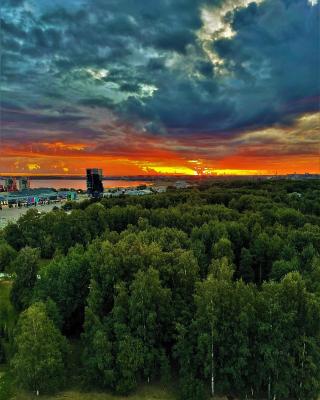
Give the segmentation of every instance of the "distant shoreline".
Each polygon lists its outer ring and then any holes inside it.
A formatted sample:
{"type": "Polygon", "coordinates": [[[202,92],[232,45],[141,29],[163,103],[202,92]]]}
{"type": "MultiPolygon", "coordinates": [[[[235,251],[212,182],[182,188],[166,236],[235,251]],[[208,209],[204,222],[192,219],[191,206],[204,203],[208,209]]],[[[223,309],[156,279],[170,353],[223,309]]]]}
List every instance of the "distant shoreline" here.
{"type": "MultiPolygon", "coordinates": [[[[159,180],[186,180],[195,180],[218,179],[258,179],[271,177],[273,175],[151,175],[137,175],[135,176],[104,176],[102,180],[125,180],[129,181],[144,180],[154,181],[159,180]]],[[[29,180],[85,180],[87,176],[71,175],[38,175],[28,175],[29,180]]],[[[9,177],[13,177],[18,178],[28,176],[26,175],[0,175],[0,179],[5,179],[9,177]]]]}
{"type": "MultiPolygon", "coordinates": [[[[179,175],[181,174],[173,175],[150,175],[122,176],[104,176],[103,181],[132,181],[161,182],[165,181],[168,182],[173,182],[178,180],[204,182],[202,181],[225,180],[255,180],[272,179],[270,180],[279,179],[293,179],[297,180],[302,179],[320,179],[320,174],[316,173],[307,173],[303,174],[272,175],[179,175]]],[[[28,177],[30,181],[41,180],[73,180],[82,181],[86,180],[86,176],[74,175],[29,175],[28,177]]],[[[17,179],[28,175],[8,175],[10,174],[2,175],[0,173],[0,180],[4,180],[9,177],[14,177],[17,179]]]]}
{"type": "MultiPolygon", "coordinates": [[[[197,176],[174,175],[166,176],[168,175],[158,176],[150,176],[139,175],[135,176],[104,176],[102,180],[109,180],[114,181],[112,180],[139,181],[149,181],[166,180],[189,179],[198,179],[203,177],[197,176]]],[[[27,177],[31,180],[86,180],[86,176],[72,175],[61,175],[63,176],[55,175],[56,176],[49,175],[33,176],[31,175],[27,177]]],[[[11,177],[19,178],[23,175],[0,175],[0,180],[4,180],[10,176],[11,177]]],[[[216,176],[205,177],[207,178],[211,178],[216,176]]]]}

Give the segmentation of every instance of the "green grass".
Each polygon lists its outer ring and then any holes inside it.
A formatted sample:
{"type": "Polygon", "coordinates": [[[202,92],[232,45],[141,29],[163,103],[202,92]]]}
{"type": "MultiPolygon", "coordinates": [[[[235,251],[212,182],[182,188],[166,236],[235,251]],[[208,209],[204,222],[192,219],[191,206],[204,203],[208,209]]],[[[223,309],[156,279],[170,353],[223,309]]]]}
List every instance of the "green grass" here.
{"type": "MultiPolygon", "coordinates": [[[[110,394],[99,392],[80,392],[76,390],[71,390],[65,391],[55,395],[49,396],[40,396],[41,400],[176,400],[177,398],[171,390],[158,386],[151,385],[149,386],[141,387],[136,393],[129,396],[115,396],[110,394]]],[[[29,393],[19,392],[9,399],[11,400],[33,400],[40,398],[29,393]]]]}

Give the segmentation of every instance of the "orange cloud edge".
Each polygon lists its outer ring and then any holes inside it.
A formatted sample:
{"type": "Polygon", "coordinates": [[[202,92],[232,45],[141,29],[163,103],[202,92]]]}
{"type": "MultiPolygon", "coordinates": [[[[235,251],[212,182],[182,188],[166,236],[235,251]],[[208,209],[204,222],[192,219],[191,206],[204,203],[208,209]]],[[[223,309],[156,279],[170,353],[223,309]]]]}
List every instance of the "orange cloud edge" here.
{"type": "Polygon", "coordinates": [[[272,127],[260,130],[242,133],[234,137],[223,137],[197,134],[184,137],[156,137],[134,131],[129,126],[114,135],[108,133],[102,142],[55,140],[41,140],[31,143],[21,138],[20,142],[2,143],[0,151],[0,175],[51,176],[84,176],[86,168],[94,167],[102,168],[105,176],[172,175],[208,176],[225,175],[283,175],[293,173],[320,173],[320,138],[319,129],[320,113],[311,113],[300,116],[290,128],[280,127],[272,127]]]}
{"type": "Polygon", "coordinates": [[[85,176],[85,169],[93,167],[102,168],[105,176],[136,176],[147,175],[151,176],[170,175],[207,176],[235,175],[239,176],[254,175],[284,175],[292,173],[319,173],[319,160],[316,156],[294,155],[279,157],[247,157],[244,155],[239,155],[229,156],[215,162],[211,162],[199,160],[182,160],[178,158],[164,159],[141,160],[129,159],[122,159],[106,157],[68,157],[64,158],[57,156],[47,156],[30,154],[29,156],[5,158],[5,167],[3,169],[0,161],[0,176],[7,176],[13,175],[22,176],[85,176]]]}

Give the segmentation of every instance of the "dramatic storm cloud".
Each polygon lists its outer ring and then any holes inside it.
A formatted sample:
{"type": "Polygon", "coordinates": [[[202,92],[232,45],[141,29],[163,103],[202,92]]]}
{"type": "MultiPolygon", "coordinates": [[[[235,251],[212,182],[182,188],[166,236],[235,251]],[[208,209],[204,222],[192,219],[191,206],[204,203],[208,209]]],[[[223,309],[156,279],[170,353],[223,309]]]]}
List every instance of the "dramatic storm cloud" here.
{"type": "Polygon", "coordinates": [[[2,90],[1,101],[0,172],[83,173],[84,164],[100,165],[111,174],[130,174],[162,172],[185,172],[241,171],[264,172],[319,171],[319,94],[320,90],[319,63],[319,3],[305,0],[271,0],[252,2],[245,0],[208,1],[186,0],[143,1],[138,0],[4,0],[1,7],[2,90]]]}

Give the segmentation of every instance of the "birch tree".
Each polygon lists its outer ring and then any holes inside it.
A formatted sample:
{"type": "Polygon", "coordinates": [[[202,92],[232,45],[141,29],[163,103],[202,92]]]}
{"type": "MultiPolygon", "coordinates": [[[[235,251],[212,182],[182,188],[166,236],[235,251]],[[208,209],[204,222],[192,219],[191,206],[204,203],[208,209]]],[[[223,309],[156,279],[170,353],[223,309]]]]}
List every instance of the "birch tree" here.
{"type": "Polygon", "coordinates": [[[139,271],[136,275],[134,280],[130,288],[131,292],[129,303],[129,312],[130,324],[132,335],[143,343],[143,366],[142,375],[148,384],[155,376],[160,363],[161,350],[169,338],[168,333],[170,331],[171,317],[171,291],[162,287],[159,277],[159,272],[151,268],[146,271],[139,271]]]}
{"type": "Polygon", "coordinates": [[[228,264],[222,263],[220,269],[216,269],[214,273],[210,274],[204,282],[198,283],[196,290],[195,301],[197,310],[196,313],[196,322],[198,337],[198,358],[203,358],[203,376],[207,381],[210,388],[211,397],[215,396],[216,378],[219,367],[217,360],[219,351],[218,346],[219,339],[218,335],[218,326],[223,313],[221,307],[223,303],[223,298],[229,290],[232,284],[231,279],[233,272],[232,268],[228,264]]]}
{"type": "Polygon", "coordinates": [[[16,347],[17,351],[12,360],[12,367],[18,384],[25,389],[31,390],[38,395],[39,393],[55,391],[61,387],[65,380],[65,364],[67,348],[67,344],[65,339],[54,325],[54,323],[47,317],[44,304],[39,302],[34,304],[21,314],[18,327],[18,334],[16,338],[16,347]]]}

